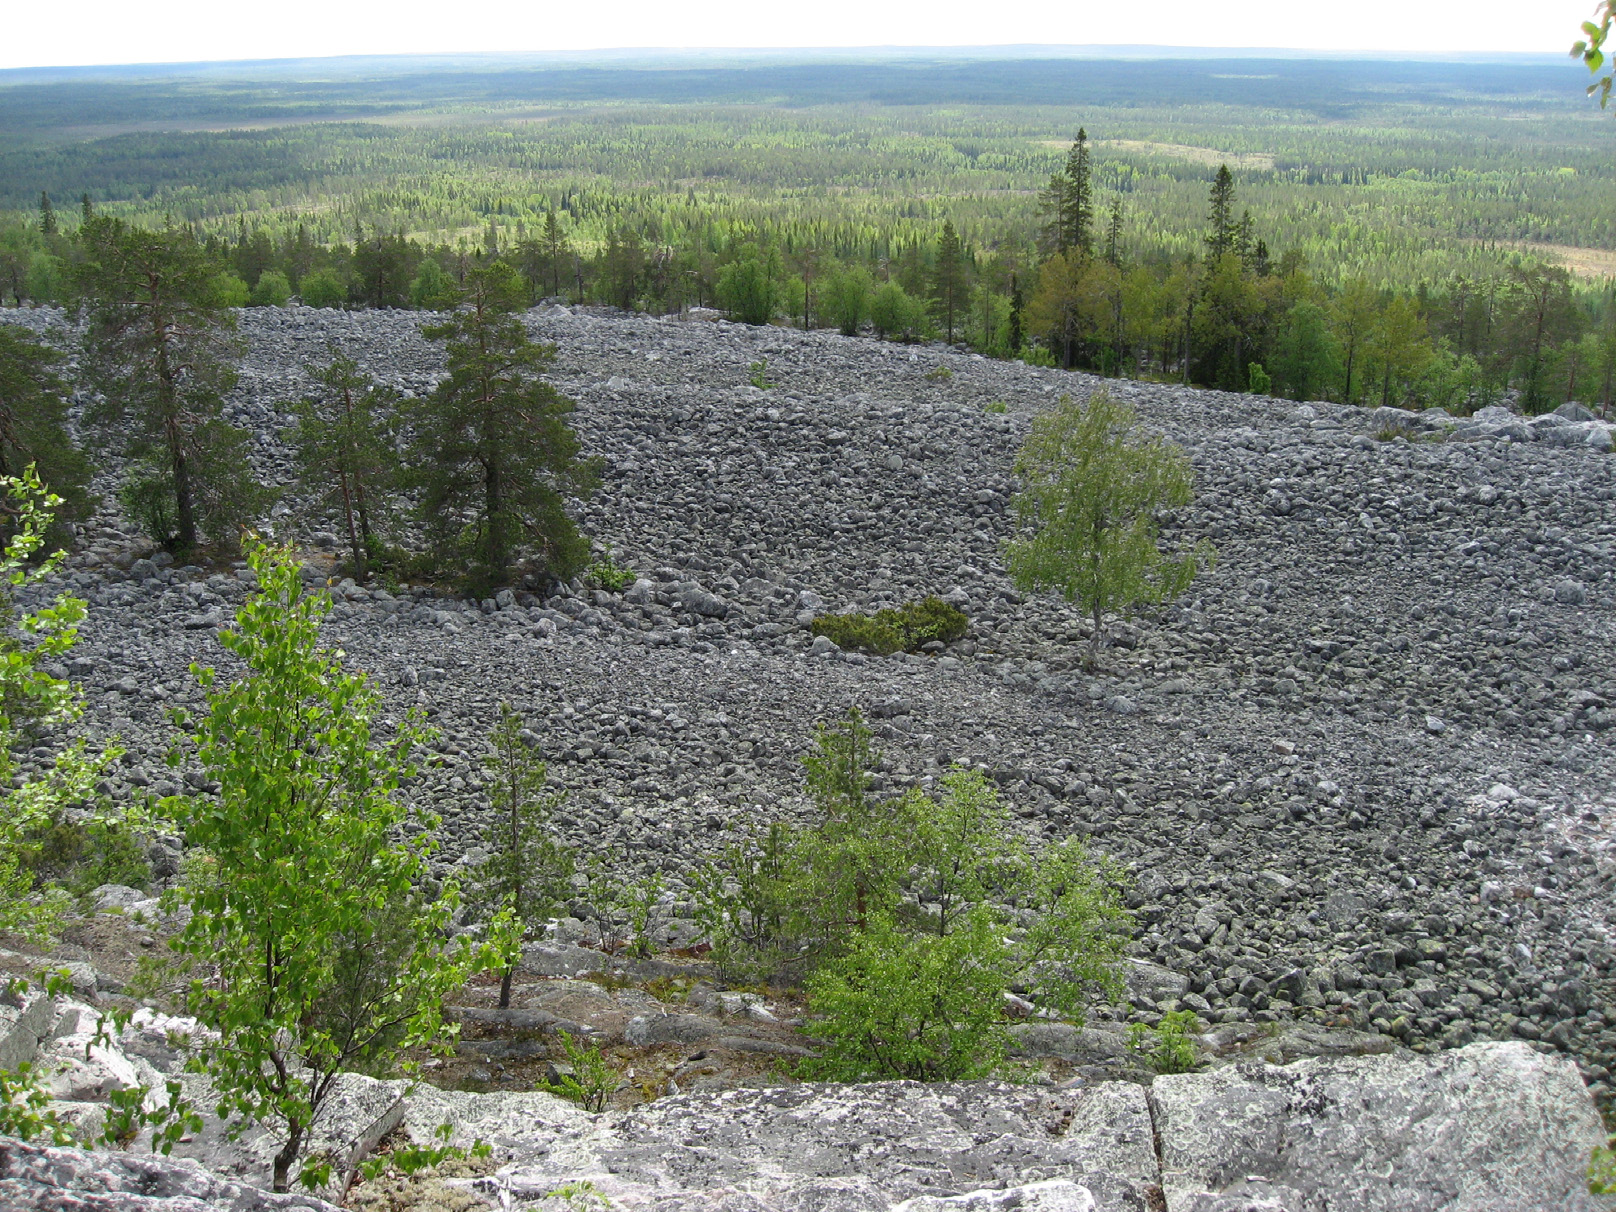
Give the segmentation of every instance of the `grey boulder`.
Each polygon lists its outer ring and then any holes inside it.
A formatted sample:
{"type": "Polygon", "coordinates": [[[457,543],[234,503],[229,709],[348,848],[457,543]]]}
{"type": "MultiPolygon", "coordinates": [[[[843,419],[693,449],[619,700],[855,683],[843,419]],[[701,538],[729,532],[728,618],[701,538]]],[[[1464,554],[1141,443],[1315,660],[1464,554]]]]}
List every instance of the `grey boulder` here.
{"type": "Polygon", "coordinates": [[[1243,1063],[1211,1072],[1158,1077],[1150,1094],[1161,1151],[1162,1181],[1168,1212],[1230,1212],[1256,1207],[1272,1212],[1574,1212],[1611,1206],[1586,1194],[1586,1168],[1590,1150],[1606,1138],[1574,1063],[1561,1056],[1541,1054],[1523,1043],[1486,1042],[1423,1059],[1389,1056],[1308,1059],[1283,1068],[1243,1063]]]}
{"type": "Polygon", "coordinates": [[[313,1197],[299,1194],[276,1195],[217,1177],[193,1162],[136,1153],[90,1152],[82,1149],[45,1147],[0,1137],[0,1208],[48,1212],[278,1212],[283,1209],[304,1212],[338,1212],[334,1205],[313,1197]]]}

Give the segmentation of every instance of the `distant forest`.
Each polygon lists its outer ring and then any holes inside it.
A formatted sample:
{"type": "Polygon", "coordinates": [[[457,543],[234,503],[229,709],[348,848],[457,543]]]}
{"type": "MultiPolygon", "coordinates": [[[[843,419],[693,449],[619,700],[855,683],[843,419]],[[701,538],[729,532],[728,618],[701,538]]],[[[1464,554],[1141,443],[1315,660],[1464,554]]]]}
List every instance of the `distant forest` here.
{"type": "Polygon", "coordinates": [[[308,64],[150,72],[0,73],[0,291],[11,301],[60,299],[70,231],[84,206],[147,226],[185,228],[227,263],[245,301],[384,306],[428,306],[472,267],[502,257],[527,275],[535,298],[552,295],[659,311],[708,304],[748,319],[841,327],[904,340],[943,335],[996,355],[1294,395],[1472,407],[1513,388],[1534,410],[1569,397],[1609,405],[1616,349],[1611,283],[1616,271],[1616,125],[1583,97],[1581,67],[1253,59],[1152,62],[1061,60],[439,69],[357,60],[319,73],[308,64]],[[1061,219],[1062,190],[1082,194],[1083,222],[1061,219]],[[1073,139],[1087,132],[1080,168],[1073,139]]]}

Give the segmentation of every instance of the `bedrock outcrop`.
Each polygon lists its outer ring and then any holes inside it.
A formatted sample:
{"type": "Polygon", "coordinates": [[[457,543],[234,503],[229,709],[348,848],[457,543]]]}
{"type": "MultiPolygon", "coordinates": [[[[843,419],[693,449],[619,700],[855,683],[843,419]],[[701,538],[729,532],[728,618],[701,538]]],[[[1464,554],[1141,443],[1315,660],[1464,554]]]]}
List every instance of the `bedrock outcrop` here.
{"type": "MultiPolygon", "coordinates": [[[[427,1145],[437,1124],[449,1123],[457,1143],[489,1142],[503,1165],[486,1177],[448,1181],[444,1188],[489,1206],[568,1207],[558,1193],[631,1212],[996,1212],[1338,1212],[1595,1212],[1613,1201],[1585,1194],[1588,1151],[1604,1140],[1600,1120],[1572,1063],[1516,1043],[1477,1043],[1430,1059],[1408,1055],[1304,1060],[1285,1067],[1248,1063],[1203,1073],[1158,1078],[1150,1089],[1122,1081],[1052,1089],[995,1083],[804,1085],[672,1096],[625,1113],[589,1117],[545,1094],[458,1094],[349,1077],[321,1134],[328,1148],[375,1136],[377,1120],[427,1145]]],[[[0,1140],[0,1207],[41,1209],[260,1210],[325,1207],[314,1199],[273,1199],[184,1161],[43,1149],[0,1140]]],[[[227,1166],[226,1146],[213,1144],[210,1164],[227,1166]]]]}

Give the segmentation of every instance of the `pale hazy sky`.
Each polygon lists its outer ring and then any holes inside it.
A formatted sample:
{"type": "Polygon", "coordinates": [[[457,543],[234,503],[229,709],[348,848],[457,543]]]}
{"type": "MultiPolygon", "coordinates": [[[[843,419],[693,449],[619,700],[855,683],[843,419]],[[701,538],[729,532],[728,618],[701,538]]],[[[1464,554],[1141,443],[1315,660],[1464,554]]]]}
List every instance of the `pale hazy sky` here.
{"type": "Polygon", "coordinates": [[[582,0],[473,0],[278,0],[272,4],[231,0],[79,0],[65,5],[17,0],[0,28],[0,67],[276,58],[355,54],[537,51],[643,47],[820,47],[889,45],[1128,44],[1368,50],[1522,51],[1566,53],[1595,0],[1247,0],[1011,0],[991,4],[978,0],[715,0],[582,0]]]}

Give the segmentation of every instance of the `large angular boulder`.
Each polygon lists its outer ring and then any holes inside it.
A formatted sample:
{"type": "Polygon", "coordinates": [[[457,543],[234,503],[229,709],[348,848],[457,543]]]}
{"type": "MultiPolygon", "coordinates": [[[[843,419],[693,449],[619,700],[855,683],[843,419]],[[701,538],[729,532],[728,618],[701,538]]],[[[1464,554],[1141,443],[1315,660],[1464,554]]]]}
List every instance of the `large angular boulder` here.
{"type": "Polygon", "coordinates": [[[1586,1168],[1590,1150],[1606,1140],[1598,1115],[1574,1064],[1563,1056],[1542,1054],[1523,1043],[1485,1042],[1433,1056],[1318,1057],[1283,1066],[1236,1064],[1212,1072],[1157,1077],[1151,1093],[1167,1212],[1338,1212],[1571,1212],[1612,1206],[1586,1194],[1586,1168]]]}

